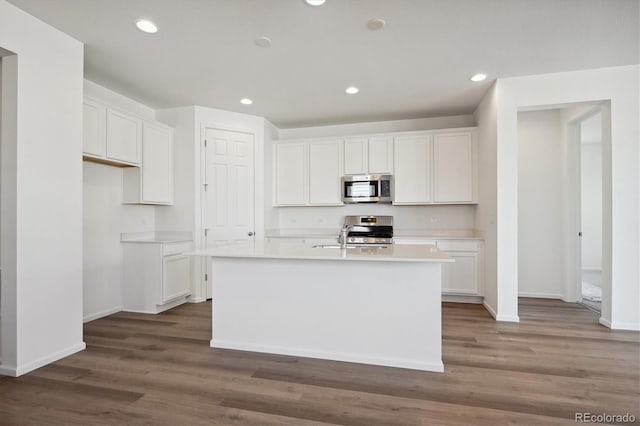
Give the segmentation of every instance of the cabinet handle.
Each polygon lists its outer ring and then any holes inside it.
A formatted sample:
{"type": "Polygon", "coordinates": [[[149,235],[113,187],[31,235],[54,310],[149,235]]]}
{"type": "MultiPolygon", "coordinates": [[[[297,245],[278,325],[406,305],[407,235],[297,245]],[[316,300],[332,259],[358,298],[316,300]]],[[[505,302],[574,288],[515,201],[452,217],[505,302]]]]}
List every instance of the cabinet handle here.
{"type": "Polygon", "coordinates": [[[254,232],[250,231],[249,231],[247,235],[251,237],[252,236],[254,236],[254,232]]]}

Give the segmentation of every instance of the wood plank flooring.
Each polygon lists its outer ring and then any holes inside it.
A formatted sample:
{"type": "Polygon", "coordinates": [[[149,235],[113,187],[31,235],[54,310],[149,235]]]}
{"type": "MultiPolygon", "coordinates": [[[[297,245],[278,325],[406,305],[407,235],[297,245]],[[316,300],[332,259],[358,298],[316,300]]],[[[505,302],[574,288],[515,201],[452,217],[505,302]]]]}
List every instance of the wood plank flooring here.
{"type": "Polygon", "coordinates": [[[580,305],[551,300],[520,299],[520,323],[498,323],[479,305],[443,303],[443,348],[444,374],[321,360],[216,349],[208,347],[211,334],[211,304],[186,304],[159,315],[120,313],[85,324],[84,331],[87,350],[18,378],[0,377],[0,425],[214,425],[429,425],[574,424],[574,412],[633,414],[640,424],[640,332],[611,331],[598,324],[598,315],[580,305]]]}

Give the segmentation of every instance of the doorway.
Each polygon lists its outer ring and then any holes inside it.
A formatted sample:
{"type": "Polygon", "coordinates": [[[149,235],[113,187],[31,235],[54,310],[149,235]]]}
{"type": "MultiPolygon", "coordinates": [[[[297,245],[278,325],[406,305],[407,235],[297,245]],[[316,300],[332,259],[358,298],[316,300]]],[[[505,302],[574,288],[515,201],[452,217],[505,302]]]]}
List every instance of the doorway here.
{"type": "Polygon", "coordinates": [[[601,313],[602,293],[602,172],[602,114],[598,111],[595,115],[585,118],[580,123],[580,221],[581,237],[580,252],[581,302],[586,306],[601,313]]]}
{"type": "MultiPolygon", "coordinates": [[[[204,248],[210,248],[222,245],[253,240],[255,219],[254,198],[255,187],[254,178],[254,134],[212,128],[205,128],[204,156],[202,204],[203,208],[202,219],[204,248]]],[[[210,262],[207,262],[205,277],[205,292],[207,300],[212,298],[210,262]]]]}
{"type": "Polygon", "coordinates": [[[602,103],[583,103],[544,109],[529,109],[518,112],[518,296],[523,297],[558,299],[572,303],[579,302],[601,313],[603,288],[607,288],[608,281],[603,273],[603,214],[606,208],[603,195],[606,168],[603,154],[604,126],[602,103]]]}

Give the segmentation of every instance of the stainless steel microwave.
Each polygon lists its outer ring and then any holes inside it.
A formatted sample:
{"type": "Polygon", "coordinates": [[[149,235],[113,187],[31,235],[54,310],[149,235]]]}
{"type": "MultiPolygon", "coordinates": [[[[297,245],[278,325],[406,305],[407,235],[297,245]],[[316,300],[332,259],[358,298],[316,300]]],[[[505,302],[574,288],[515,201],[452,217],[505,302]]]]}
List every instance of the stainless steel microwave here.
{"type": "Polygon", "coordinates": [[[352,176],[344,176],[342,179],[342,194],[344,203],[392,203],[392,175],[354,175],[352,176]]]}

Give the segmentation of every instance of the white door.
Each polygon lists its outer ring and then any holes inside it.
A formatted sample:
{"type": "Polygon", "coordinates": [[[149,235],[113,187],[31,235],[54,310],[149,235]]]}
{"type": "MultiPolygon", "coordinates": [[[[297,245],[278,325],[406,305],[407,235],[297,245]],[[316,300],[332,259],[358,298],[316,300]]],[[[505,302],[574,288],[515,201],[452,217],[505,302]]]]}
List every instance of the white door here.
{"type": "MultiPolygon", "coordinates": [[[[205,134],[205,161],[203,189],[203,225],[205,236],[205,247],[210,248],[218,245],[253,240],[254,236],[254,136],[251,134],[207,128],[205,134]]],[[[211,280],[207,280],[207,298],[211,297],[211,280]]],[[[211,278],[211,273],[207,270],[207,276],[211,278]]]]}

